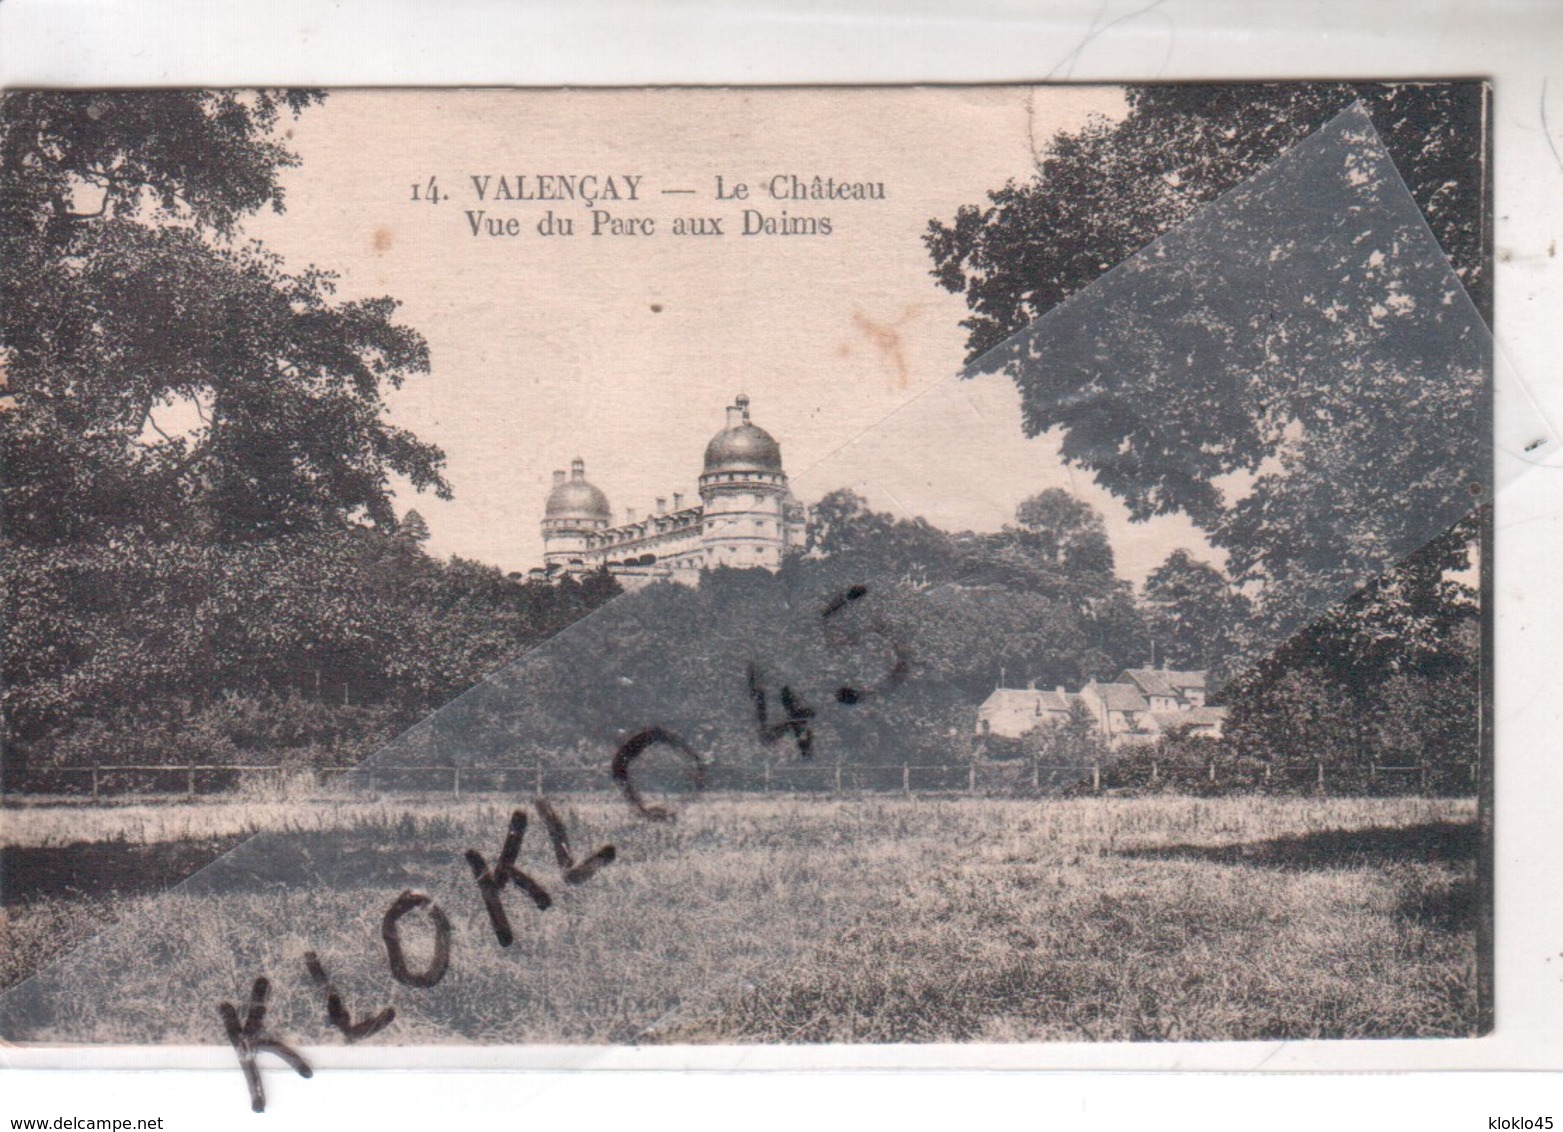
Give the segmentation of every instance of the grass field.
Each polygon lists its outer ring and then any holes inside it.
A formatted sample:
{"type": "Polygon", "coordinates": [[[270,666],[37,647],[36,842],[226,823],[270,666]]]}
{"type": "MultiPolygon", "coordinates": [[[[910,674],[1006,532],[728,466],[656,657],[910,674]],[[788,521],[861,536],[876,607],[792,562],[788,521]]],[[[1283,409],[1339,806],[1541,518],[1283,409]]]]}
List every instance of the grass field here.
{"type": "MultiPolygon", "coordinates": [[[[512,888],[502,896],[518,937],[510,949],[498,946],[462,853],[474,847],[492,864],[503,840],[511,803],[128,807],[87,813],[65,833],[56,815],[5,811],[7,905],[0,926],[0,973],[10,985],[111,920],[121,924],[4,999],[5,1037],[41,1041],[222,1042],[217,1002],[243,1003],[256,974],[272,979],[274,1030],[298,1041],[337,1041],[302,956],[315,950],[356,1018],[392,1004],[399,1016],[374,1042],[832,1042],[1231,1039],[1468,1035],[1475,1029],[1475,803],[1465,800],[1303,798],[818,799],[710,797],[688,806],[675,823],[647,823],[609,800],[560,803],[577,857],[612,842],[619,858],[581,886],[565,886],[535,816],[518,863],[555,896],[543,913],[512,888]],[[398,984],[388,975],[380,917],[406,888],[424,891],[448,914],[454,938],[448,973],[430,990],[398,984]],[[159,882],[257,829],[266,831],[238,854],[248,867],[214,870],[179,890],[157,894],[159,882]]],[[[402,928],[414,967],[430,954],[428,919],[410,915],[402,928]]]]}

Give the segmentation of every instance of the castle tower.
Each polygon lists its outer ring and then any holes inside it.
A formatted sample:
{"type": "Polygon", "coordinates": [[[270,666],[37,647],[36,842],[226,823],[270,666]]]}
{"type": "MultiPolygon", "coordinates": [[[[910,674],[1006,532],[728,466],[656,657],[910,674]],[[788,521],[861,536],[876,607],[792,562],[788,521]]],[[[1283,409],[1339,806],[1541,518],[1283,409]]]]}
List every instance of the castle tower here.
{"type": "Polygon", "coordinates": [[[552,489],[547,499],[542,527],[545,565],[549,568],[580,569],[586,564],[592,536],[610,525],[610,508],[605,494],[584,479],[584,461],[578,457],[572,461],[569,479],[563,471],[554,471],[552,489]]]}
{"type": "Polygon", "coordinates": [[[751,422],[748,397],[740,394],[728,409],[726,427],[709,442],[698,487],[704,505],[701,536],[706,568],[722,567],[779,569],[787,548],[801,544],[804,526],[799,505],[793,500],[783,468],[779,445],[768,433],[751,422]]]}

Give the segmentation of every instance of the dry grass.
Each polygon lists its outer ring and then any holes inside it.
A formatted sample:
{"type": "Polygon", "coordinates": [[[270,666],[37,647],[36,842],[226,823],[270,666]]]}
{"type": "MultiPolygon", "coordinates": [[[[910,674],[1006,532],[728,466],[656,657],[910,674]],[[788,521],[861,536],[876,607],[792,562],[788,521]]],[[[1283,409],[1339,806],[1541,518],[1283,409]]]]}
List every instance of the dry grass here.
{"type": "Polygon", "coordinates": [[[453,807],[448,796],[411,807],[405,800],[353,801],[267,797],[250,800],[205,800],[146,804],[134,803],[101,808],[80,806],[28,806],[0,809],[0,845],[30,848],[59,847],[84,843],[120,842],[135,845],[204,840],[261,833],[307,833],[368,826],[382,827],[396,823],[405,812],[447,811],[453,807]]]}
{"type": "MultiPolygon", "coordinates": [[[[6,1037],[50,1041],[222,1041],[215,1004],[242,1000],[256,974],[272,978],[276,1030],[299,1040],[335,1040],[301,957],[316,950],[356,1015],[394,1004],[399,1018],[377,1041],[429,1042],[1134,1040],[1460,1035],[1475,1028],[1472,802],[1411,799],[1152,798],[1055,800],[705,798],[671,824],[649,825],[608,801],[566,806],[577,856],[612,841],[620,859],[579,888],[562,885],[539,827],[528,832],[521,865],[555,894],[555,907],[540,914],[512,890],[504,896],[518,936],[509,950],[498,947],[460,854],[470,847],[496,857],[510,806],[491,803],[291,809],[291,816],[229,815],[229,820],[293,822],[245,847],[254,872],[214,870],[195,886],[93,909],[125,922],[4,1001],[6,1037]],[[397,985],[387,974],[379,918],[404,887],[426,890],[449,914],[455,933],[450,972],[430,991],[397,985]]],[[[80,928],[80,915],[43,902],[10,910],[0,948],[37,957],[80,928]]],[[[142,835],[228,828],[149,817],[142,835]]],[[[414,956],[427,954],[427,930],[414,916],[404,929],[414,956]]]]}

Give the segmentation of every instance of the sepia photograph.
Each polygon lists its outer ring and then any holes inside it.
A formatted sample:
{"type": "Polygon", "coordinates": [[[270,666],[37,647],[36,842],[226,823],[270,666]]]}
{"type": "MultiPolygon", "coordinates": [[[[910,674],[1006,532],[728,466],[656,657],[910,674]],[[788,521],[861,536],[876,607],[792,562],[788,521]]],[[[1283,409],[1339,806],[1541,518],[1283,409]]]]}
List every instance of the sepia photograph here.
{"type": "Polygon", "coordinates": [[[1218,1042],[1476,1038],[1494,1028],[1492,89],[1466,80],[819,88],[6,90],[0,97],[1,445],[6,613],[0,879],[0,1040],[22,1047],[231,1046],[262,1109],[257,1061],[308,1074],[307,1047],[1218,1042]]]}

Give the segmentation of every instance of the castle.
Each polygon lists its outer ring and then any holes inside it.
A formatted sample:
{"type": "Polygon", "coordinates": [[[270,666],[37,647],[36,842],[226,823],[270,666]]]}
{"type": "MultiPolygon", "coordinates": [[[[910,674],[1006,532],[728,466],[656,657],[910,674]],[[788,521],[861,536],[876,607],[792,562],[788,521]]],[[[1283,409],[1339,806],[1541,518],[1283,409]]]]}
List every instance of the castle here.
{"type": "Polygon", "coordinates": [[[708,442],[698,483],[700,504],[685,506],[682,494],[656,498],[656,510],[639,519],[632,509],[614,526],[608,498],[585,478],[584,461],[577,456],[568,474],[556,470],[543,517],[544,566],[531,572],[534,577],[553,578],[605,568],[623,583],[632,586],[663,578],[696,585],[701,570],[721,567],[778,569],[787,553],[804,549],[808,528],[807,509],[791,495],[777,440],[750,420],[749,399],[741,393],[726,411],[726,426],[708,442]]]}

